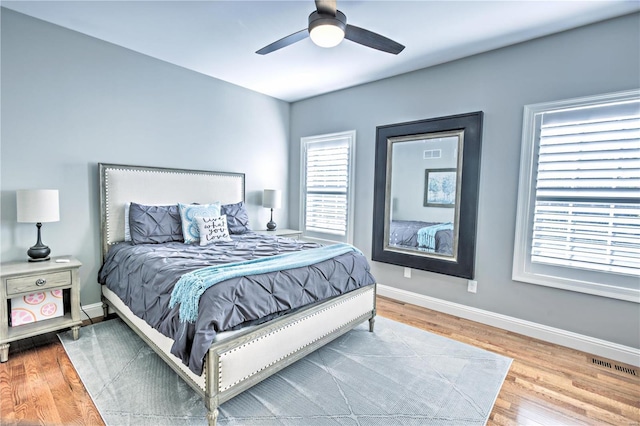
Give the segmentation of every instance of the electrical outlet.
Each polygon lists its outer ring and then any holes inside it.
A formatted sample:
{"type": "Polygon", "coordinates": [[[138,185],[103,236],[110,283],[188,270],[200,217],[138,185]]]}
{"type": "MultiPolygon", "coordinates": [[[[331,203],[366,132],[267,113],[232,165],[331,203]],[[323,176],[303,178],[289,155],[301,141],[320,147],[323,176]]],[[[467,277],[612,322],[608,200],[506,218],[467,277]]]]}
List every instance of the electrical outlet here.
{"type": "Polygon", "coordinates": [[[404,277],[407,278],[411,278],[411,268],[405,267],[404,270],[404,277]]]}
{"type": "Polygon", "coordinates": [[[468,292],[473,293],[477,293],[477,284],[478,284],[476,280],[468,280],[468,292]]]}

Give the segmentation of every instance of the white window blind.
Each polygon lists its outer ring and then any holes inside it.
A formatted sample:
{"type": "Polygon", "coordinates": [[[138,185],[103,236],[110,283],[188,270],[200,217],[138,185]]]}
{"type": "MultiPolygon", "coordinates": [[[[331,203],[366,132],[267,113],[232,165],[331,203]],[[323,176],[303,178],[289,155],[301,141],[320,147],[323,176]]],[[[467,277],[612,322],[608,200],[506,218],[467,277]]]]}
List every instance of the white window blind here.
{"type": "Polygon", "coordinates": [[[513,278],[517,280],[633,301],[640,302],[640,180],[640,90],[624,92],[525,107],[521,168],[513,278]]]}
{"type": "Polygon", "coordinates": [[[343,241],[350,241],[349,228],[350,214],[350,184],[352,157],[352,140],[351,133],[327,135],[303,139],[303,196],[304,204],[303,219],[305,235],[314,237],[343,241]]]}
{"type": "Polygon", "coordinates": [[[638,101],[627,101],[542,113],[541,120],[535,207],[531,257],[531,261],[602,271],[635,275],[640,272],[640,133],[640,106],[638,101]]]}

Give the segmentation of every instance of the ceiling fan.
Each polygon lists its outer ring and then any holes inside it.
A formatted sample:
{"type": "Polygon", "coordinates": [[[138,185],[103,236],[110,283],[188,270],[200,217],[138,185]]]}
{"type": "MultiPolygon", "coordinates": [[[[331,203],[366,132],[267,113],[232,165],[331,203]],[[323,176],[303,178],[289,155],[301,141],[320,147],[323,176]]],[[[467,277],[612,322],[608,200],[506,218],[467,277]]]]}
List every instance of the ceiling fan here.
{"type": "Polygon", "coordinates": [[[308,28],[289,35],[260,49],[255,53],[263,55],[273,52],[309,37],[316,44],[322,47],[333,47],[337,45],[345,38],[359,44],[396,55],[406,47],[381,35],[359,27],[347,24],[346,16],[338,10],[335,0],[315,0],[316,10],[309,15],[309,24],[308,28]]]}

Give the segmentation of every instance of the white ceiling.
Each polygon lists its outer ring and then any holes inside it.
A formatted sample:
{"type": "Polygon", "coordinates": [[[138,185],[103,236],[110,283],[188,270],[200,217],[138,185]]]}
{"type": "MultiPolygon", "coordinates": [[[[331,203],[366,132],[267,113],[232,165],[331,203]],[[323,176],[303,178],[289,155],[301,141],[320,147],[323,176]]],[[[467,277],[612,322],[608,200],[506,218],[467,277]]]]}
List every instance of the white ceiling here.
{"type": "Polygon", "coordinates": [[[2,6],[228,82],[290,102],[404,73],[640,10],[640,0],[576,1],[356,1],[338,0],[338,9],[346,14],[348,23],[379,33],[406,46],[405,50],[397,56],[371,49],[346,40],[332,50],[318,47],[307,39],[265,56],[257,55],[255,51],[276,40],[307,27],[308,15],[316,9],[313,0],[281,1],[119,1],[1,1],[2,6]]]}

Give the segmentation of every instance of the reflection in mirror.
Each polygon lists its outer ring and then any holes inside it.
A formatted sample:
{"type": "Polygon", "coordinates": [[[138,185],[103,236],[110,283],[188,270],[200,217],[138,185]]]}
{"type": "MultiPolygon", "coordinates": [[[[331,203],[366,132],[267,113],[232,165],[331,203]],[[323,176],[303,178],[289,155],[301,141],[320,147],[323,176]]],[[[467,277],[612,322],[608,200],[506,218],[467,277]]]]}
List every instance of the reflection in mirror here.
{"type": "Polygon", "coordinates": [[[376,127],[376,162],[374,184],[374,203],[372,260],[460,277],[472,279],[474,274],[476,225],[482,131],[482,112],[470,113],[376,127]]]}
{"type": "Polygon", "coordinates": [[[408,137],[388,138],[388,157],[389,167],[386,186],[388,193],[385,198],[389,205],[384,209],[389,212],[384,224],[389,226],[385,236],[385,248],[397,251],[409,251],[422,256],[435,256],[455,261],[457,252],[458,212],[459,177],[458,154],[463,148],[463,131],[416,135],[408,137]]]}

